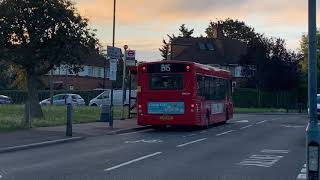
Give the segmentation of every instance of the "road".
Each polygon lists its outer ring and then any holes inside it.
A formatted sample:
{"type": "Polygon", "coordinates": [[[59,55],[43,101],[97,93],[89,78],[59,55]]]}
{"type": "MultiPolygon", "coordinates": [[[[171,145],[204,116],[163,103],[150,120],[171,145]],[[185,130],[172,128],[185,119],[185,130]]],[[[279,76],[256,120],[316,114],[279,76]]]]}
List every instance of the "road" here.
{"type": "Polygon", "coordinates": [[[224,125],[217,125],[208,129],[170,129],[159,131],[150,129],[139,132],[117,135],[110,135],[88,138],[82,141],[4,154],[0,154],[0,180],[21,180],[100,180],[186,180],[257,180],[295,180],[304,163],[305,151],[305,131],[307,116],[298,115],[239,115],[224,125]]]}

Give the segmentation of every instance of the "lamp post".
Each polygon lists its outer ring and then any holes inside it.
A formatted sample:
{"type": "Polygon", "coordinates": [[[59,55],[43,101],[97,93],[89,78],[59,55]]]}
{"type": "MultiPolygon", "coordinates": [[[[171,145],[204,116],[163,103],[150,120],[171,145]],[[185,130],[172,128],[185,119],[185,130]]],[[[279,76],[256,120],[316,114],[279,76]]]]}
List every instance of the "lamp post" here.
{"type": "Polygon", "coordinates": [[[309,110],[310,120],[307,129],[307,180],[319,180],[319,133],[317,115],[317,104],[316,100],[317,96],[317,54],[316,56],[317,50],[317,40],[316,35],[317,31],[316,26],[316,0],[308,0],[308,40],[309,46],[308,52],[309,50],[308,56],[309,62],[308,67],[309,65],[308,74],[308,90],[309,106],[309,110]]]}
{"type": "Polygon", "coordinates": [[[122,118],[120,119],[125,119],[124,116],[125,113],[124,112],[125,107],[126,95],[126,87],[125,83],[126,77],[126,65],[127,53],[128,45],[124,45],[124,52],[123,67],[123,71],[122,86],[123,95],[122,102],[122,118]]]}
{"type": "MultiPolygon", "coordinates": [[[[116,10],[116,0],[114,0],[113,16],[113,35],[112,46],[115,47],[115,26],[116,10]]],[[[114,94],[113,89],[113,81],[111,81],[111,86],[110,90],[111,88],[110,108],[111,117],[111,121],[113,121],[113,98],[114,94]]]]}

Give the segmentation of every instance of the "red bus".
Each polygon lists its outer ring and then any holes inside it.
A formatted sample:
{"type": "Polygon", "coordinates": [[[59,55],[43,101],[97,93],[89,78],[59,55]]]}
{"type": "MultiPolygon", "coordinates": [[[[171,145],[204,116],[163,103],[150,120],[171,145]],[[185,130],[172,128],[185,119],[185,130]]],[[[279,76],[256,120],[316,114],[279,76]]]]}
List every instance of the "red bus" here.
{"type": "Polygon", "coordinates": [[[139,64],[138,69],[138,85],[137,89],[138,116],[137,120],[139,125],[152,125],[156,127],[165,125],[180,126],[208,126],[217,123],[223,123],[233,117],[233,104],[231,99],[232,81],[231,83],[232,76],[230,72],[225,70],[220,69],[192,62],[178,61],[159,61],[139,64]]]}

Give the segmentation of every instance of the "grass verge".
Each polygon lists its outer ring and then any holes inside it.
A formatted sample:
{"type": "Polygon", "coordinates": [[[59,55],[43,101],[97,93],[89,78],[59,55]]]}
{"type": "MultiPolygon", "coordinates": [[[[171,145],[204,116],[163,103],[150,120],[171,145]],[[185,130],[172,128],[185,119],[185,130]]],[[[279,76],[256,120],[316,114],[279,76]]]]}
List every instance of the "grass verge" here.
{"type": "MultiPolygon", "coordinates": [[[[11,131],[25,128],[24,121],[24,105],[0,105],[0,131],[11,131]]],[[[44,114],[44,119],[32,119],[32,127],[45,127],[62,125],[66,124],[67,119],[66,114],[67,116],[67,111],[66,106],[46,106],[41,108],[44,114]]],[[[73,124],[96,122],[100,119],[101,108],[97,107],[91,107],[86,106],[82,107],[73,107],[73,124]]],[[[114,107],[114,119],[120,119],[122,112],[122,107],[114,107]]],[[[125,108],[125,117],[126,117],[129,109],[125,108]]]]}

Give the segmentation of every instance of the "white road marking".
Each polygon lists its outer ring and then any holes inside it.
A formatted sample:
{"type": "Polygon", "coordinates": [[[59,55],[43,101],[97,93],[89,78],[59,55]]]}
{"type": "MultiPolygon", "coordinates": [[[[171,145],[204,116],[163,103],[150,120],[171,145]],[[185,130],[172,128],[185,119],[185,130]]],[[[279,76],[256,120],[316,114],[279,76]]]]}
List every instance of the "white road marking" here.
{"type": "Polygon", "coordinates": [[[232,130],[218,134],[215,135],[217,136],[221,136],[235,131],[236,130],[232,130]]]}
{"type": "Polygon", "coordinates": [[[265,149],[260,152],[264,153],[277,154],[286,154],[290,152],[289,150],[275,150],[269,149],[265,149]]]}
{"type": "Polygon", "coordinates": [[[203,131],[201,131],[200,134],[206,133],[208,131],[205,130],[203,131]]]}
{"type": "Polygon", "coordinates": [[[200,139],[186,143],[175,146],[177,147],[182,147],[192,144],[206,140],[208,138],[202,138],[204,139],[200,139]]]}
{"type": "Polygon", "coordinates": [[[250,125],[240,128],[241,130],[246,129],[253,126],[254,125],[250,125]]]}
{"type": "Polygon", "coordinates": [[[306,126],[300,125],[280,125],[287,128],[303,128],[306,126]]]}
{"type": "Polygon", "coordinates": [[[133,132],[121,134],[118,135],[122,136],[134,134],[145,132],[153,131],[153,129],[148,129],[146,130],[145,130],[133,132]]]}
{"type": "Polygon", "coordinates": [[[267,167],[271,167],[280,160],[284,156],[267,155],[253,155],[248,158],[244,160],[239,163],[237,164],[239,165],[246,166],[250,166],[267,167]]]}
{"type": "Polygon", "coordinates": [[[242,120],[238,121],[235,122],[239,123],[248,123],[250,121],[246,120],[242,120]]]}
{"type": "Polygon", "coordinates": [[[143,160],[151,157],[156,156],[160,154],[162,154],[162,152],[158,152],[151,154],[135,159],[132,160],[118,165],[105,169],[104,171],[109,171],[114,170],[127,165],[143,160]]]}
{"type": "Polygon", "coordinates": [[[0,175],[0,180],[2,177],[2,175],[0,175]]]}
{"type": "Polygon", "coordinates": [[[163,141],[159,139],[149,140],[141,139],[143,140],[131,141],[127,141],[124,143],[128,144],[143,143],[159,143],[163,142],[163,141]]]}
{"type": "Polygon", "coordinates": [[[261,124],[267,122],[267,120],[262,121],[255,124],[261,124]]]}
{"type": "Polygon", "coordinates": [[[297,180],[303,180],[307,179],[307,177],[306,173],[307,175],[306,171],[307,173],[306,165],[305,163],[302,169],[301,170],[299,175],[298,173],[297,180]]]}

